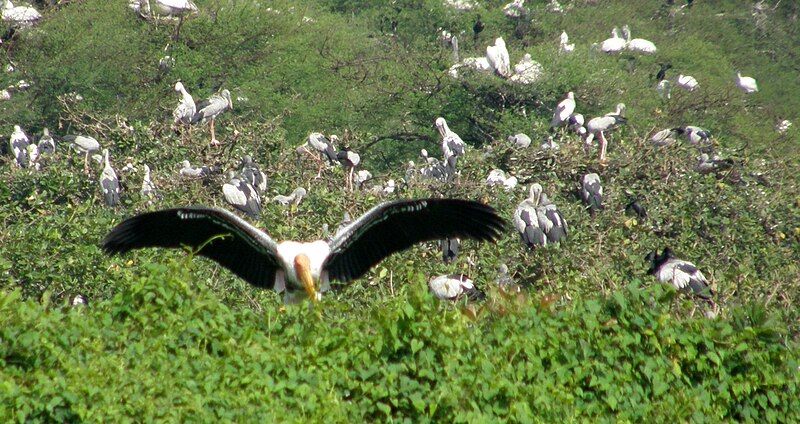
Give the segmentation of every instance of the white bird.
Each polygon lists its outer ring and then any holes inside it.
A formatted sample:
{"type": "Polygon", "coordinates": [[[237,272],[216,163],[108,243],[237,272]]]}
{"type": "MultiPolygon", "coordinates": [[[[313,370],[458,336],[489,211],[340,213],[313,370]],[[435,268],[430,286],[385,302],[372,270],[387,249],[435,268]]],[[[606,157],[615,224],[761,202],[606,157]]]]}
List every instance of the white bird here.
{"type": "Polygon", "coordinates": [[[579,113],[574,113],[567,119],[567,124],[569,129],[575,132],[578,132],[580,127],[581,128],[584,126],[585,120],[584,116],[579,113]]]}
{"type": "Polygon", "coordinates": [[[785,120],[781,120],[777,125],[776,123],[775,130],[780,134],[785,134],[789,129],[792,125],[792,122],[788,120],[784,119],[785,120]]]}
{"type": "Polygon", "coordinates": [[[131,250],[148,247],[179,248],[187,246],[200,255],[215,261],[252,285],[286,293],[285,301],[298,300],[292,295],[304,292],[313,302],[320,299],[320,293],[328,290],[330,281],[348,282],[359,278],[388,256],[407,249],[418,243],[456,237],[481,241],[493,241],[499,238],[504,222],[491,207],[472,201],[453,199],[420,199],[385,202],[371,209],[344,229],[329,243],[323,240],[306,243],[291,241],[276,243],[269,235],[230,212],[218,208],[187,207],[144,213],[125,220],[110,231],[103,242],[103,250],[109,254],[123,254],[131,250]]]}
{"type": "Polygon", "coordinates": [[[215,146],[220,144],[215,135],[215,118],[227,110],[233,110],[231,95],[228,89],[224,89],[218,94],[213,95],[207,99],[196,104],[196,112],[192,118],[191,123],[198,123],[196,122],[204,123],[210,120],[211,144],[215,146]]]}
{"type": "Polygon", "coordinates": [[[105,164],[100,177],[99,182],[102,193],[104,197],[105,204],[108,206],[113,207],[117,206],[120,202],[120,194],[121,190],[118,177],[116,173],[110,164],[109,157],[109,152],[108,148],[103,150],[105,164]]]}
{"type": "Polygon", "coordinates": [[[444,156],[451,171],[455,171],[457,159],[465,154],[466,149],[466,145],[459,135],[451,130],[447,124],[446,120],[442,117],[438,117],[435,121],[435,125],[442,138],[442,141],[441,145],[444,156]]]}
{"type": "Polygon", "coordinates": [[[655,146],[660,147],[671,145],[677,141],[677,137],[685,132],[683,128],[667,128],[657,132],[652,136],[650,140],[655,146]]]}
{"type": "Polygon", "coordinates": [[[319,167],[317,177],[321,176],[322,170],[325,165],[317,156],[319,154],[323,155],[330,165],[337,162],[337,152],[334,143],[338,138],[338,136],[332,135],[329,140],[324,134],[317,132],[312,132],[308,137],[306,142],[298,148],[298,152],[302,154],[304,152],[310,155],[314,160],[318,162],[319,167]]]}
{"type": "Polygon", "coordinates": [[[229,181],[223,185],[222,189],[225,200],[237,209],[243,212],[252,218],[258,218],[261,211],[261,198],[254,186],[240,178],[235,176],[233,172],[228,172],[229,181]]]}
{"type": "Polygon", "coordinates": [[[540,79],[543,74],[543,68],[538,62],[534,61],[529,53],[526,53],[520,61],[514,67],[514,74],[509,79],[509,81],[527,85],[534,83],[540,79]]]}
{"type": "Polygon", "coordinates": [[[29,165],[28,149],[29,139],[25,133],[19,125],[14,125],[14,130],[9,139],[10,150],[14,156],[17,167],[24,168],[29,165]]]}
{"type": "Polygon", "coordinates": [[[495,45],[486,46],[486,57],[493,70],[500,76],[504,78],[507,78],[511,76],[510,60],[508,51],[505,42],[501,36],[495,40],[495,45]]]}
{"type": "Polygon", "coordinates": [[[697,157],[698,162],[695,167],[695,170],[699,173],[703,175],[727,170],[734,166],[734,161],[730,159],[724,159],[720,156],[716,154],[712,156],[706,153],[703,153],[697,157]]]}
{"type": "Polygon", "coordinates": [[[144,175],[140,191],[142,198],[147,199],[149,203],[154,199],[159,197],[155,184],[151,181],[151,172],[149,166],[146,164],[143,165],[144,171],[144,175]]]}
{"type": "Polygon", "coordinates": [[[373,177],[371,173],[367,170],[362,169],[362,170],[357,171],[355,177],[354,181],[359,188],[363,187],[364,184],[373,177]]]}
{"type": "Polygon", "coordinates": [[[27,152],[28,162],[29,166],[36,170],[40,170],[40,164],[38,161],[40,155],[39,150],[37,144],[32,143],[27,146],[27,152]]]}
{"type": "Polygon", "coordinates": [[[546,151],[556,151],[560,149],[560,145],[554,140],[553,136],[549,135],[548,135],[545,140],[540,146],[540,149],[546,151]]]}
{"type": "Polygon", "coordinates": [[[689,91],[693,91],[700,85],[694,77],[687,75],[680,74],[676,77],[675,84],[676,86],[680,87],[689,91]]]}
{"type": "Polygon", "coordinates": [[[181,93],[181,99],[173,112],[173,122],[176,124],[180,124],[187,125],[191,123],[194,117],[197,112],[196,105],[193,98],[185,88],[182,82],[178,81],[174,87],[175,91],[181,93]]]}
{"type": "Polygon", "coordinates": [[[347,172],[346,182],[348,190],[352,191],[354,183],[354,175],[355,169],[360,163],[360,155],[346,147],[337,153],[337,159],[347,172]]]}
{"type": "Polygon", "coordinates": [[[583,176],[581,184],[580,196],[584,204],[586,204],[592,215],[598,210],[603,209],[603,187],[602,187],[599,175],[595,173],[590,173],[583,176]]]}
{"type": "Polygon", "coordinates": [[[686,126],[682,129],[684,130],[684,134],[689,142],[694,145],[698,145],[702,142],[708,141],[711,135],[709,131],[699,127],[695,126],[686,126]]]}
{"type": "Polygon", "coordinates": [[[84,172],[89,173],[88,163],[88,159],[91,154],[97,151],[99,151],[101,146],[97,140],[90,136],[74,135],[68,135],[63,137],[63,140],[70,142],[73,149],[80,153],[84,153],[84,172]]]}
{"type": "Polygon", "coordinates": [[[737,72],[736,83],[737,85],[744,93],[749,94],[754,92],[758,92],[758,88],[756,80],[754,78],[746,76],[743,77],[740,72],[737,72]]]}
{"type": "Polygon", "coordinates": [[[559,102],[553,114],[551,121],[551,127],[558,127],[564,125],[574,113],[576,105],[574,93],[570,91],[567,93],[566,98],[559,102]]]}
{"type": "Polygon", "coordinates": [[[656,89],[660,97],[665,100],[671,98],[671,88],[672,84],[669,80],[663,79],[657,84],[656,89]]]}
{"type": "Polygon", "coordinates": [[[394,193],[396,187],[396,183],[394,179],[389,179],[386,184],[382,191],[383,194],[386,195],[394,193]]]}
{"type": "Polygon", "coordinates": [[[155,0],[156,7],[163,15],[172,16],[184,16],[188,14],[198,12],[197,6],[190,0],[155,0]]]}
{"type": "Polygon", "coordinates": [[[564,31],[562,31],[559,41],[559,53],[572,53],[575,48],[575,43],[569,44],[569,38],[568,34],[564,31]]]}
{"type": "Polygon", "coordinates": [[[693,263],[676,258],[670,248],[665,248],[660,256],[655,250],[647,255],[646,260],[651,264],[647,274],[655,275],[659,282],[671,284],[677,290],[690,292],[702,299],[713,304],[711,297],[714,293],[709,286],[708,282],[704,275],[693,263]]]}
{"type": "Polygon", "coordinates": [[[507,138],[516,148],[528,148],[531,143],[531,138],[527,135],[523,133],[518,133],[514,135],[507,138]]]}
{"type": "Polygon", "coordinates": [[[518,184],[518,180],[516,176],[509,176],[503,183],[504,190],[507,192],[513,191],[516,187],[518,184]]]}
{"type": "Polygon", "coordinates": [[[567,223],[556,206],[552,204],[542,192],[542,186],[537,183],[530,185],[529,197],[519,204],[514,214],[514,224],[524,243],[529,247],[547,246],[549,244],[557,243],[566,238],[568,231],[567,223]]]}
{"type": "Polygon", "coordinates": [[[273,201],[278,203],[284,206],[289,206],[290,204],[299,205],[307,193],[305,189],[301,187],[297,187],[291,194],[287,196],[281,195],[277,195],[272,198],[273,201]]]}
{"type": "Polygon", "coordinates": [[[658,51],[654,43],[648,40],[639,38],[631,39],[631,34],[630,29],[628,25],[624,25],[622,29],[623,34],[626,42],[626,49],[639,53],[646,54],[654,54],[658,51]]]}
{"type": "Polygon", "coordinates": [[[26,6],[14,6],[10,0],[4,0],[4,4],[2,12],[2,20],[13,26],[28,27],[37,23],[43,16],[34,8],[26,6]]]}
{"type": "Polygon", "coordinates": [[[624,112],[624,107],[620,107],[621,104],[617,106],[617,111],[600,117],[591,118],[586,125],[586,132],[583,134],[585,147],[590,147],[594,138],[598,139],[600,146],[600,152],[599,157],[601,164],[606,161],[607,140],[604,133],[612,130],[627,122],[620,112],[624,112]]]}
{"type": "Polygon", "coordinates": [[[526,15],[527,11],[525,10],[524,3],[525,0],[514,0],[510,3],[506,4],[503,8],[503,12],[507,17],[512,18],[519,18],[526,15]]]}
{"type": "Polygon", "coordinates": [[[466,297],[471,300],[479,300],[484,298],[485,294],[475,287],[473,280],[462,274],[451,274],[449,275],[442,275],[431,278],[428,283],[430,291],[439,299],[446,300],[455,301],[463,297],[466,297]]]}
{"type": "Polygon", "coordinates": [[[550,0],[548,3],[547,10],[553,13],[563,13],[564,11],[563,7],[562,6],[558,1],[559,0],[550,0]]]}
{"type": "Polygon", "coordinates": [[[619,35],[619,29],[616,27],[614,27],[611,32],[612,36],[601,43],[600,48],[602,52],[610,54],[618,53],[624,50],[626,46],[626,40],[619,35]]]}
{"type": "Polygon", "coordinates": [[[192,166],[188,160],[183,160],[181,163],[182,168],[180,170],[180,174],[185,177],[196,178],[203,178],[208,176],[212,173],[213,169],[207,166],[202,166],[196,168],[192,166]]]}
{"type": "Polygon", "coordinates": [[[504,171],[498,169],[494,169],[490,171],[489,175],[486,180],[486,184],[491,187],[496,186],[503,186],[505,191],[510,191],[514,189],[518,184],[518,180],[515,176],[507,177],[504,171]]]}

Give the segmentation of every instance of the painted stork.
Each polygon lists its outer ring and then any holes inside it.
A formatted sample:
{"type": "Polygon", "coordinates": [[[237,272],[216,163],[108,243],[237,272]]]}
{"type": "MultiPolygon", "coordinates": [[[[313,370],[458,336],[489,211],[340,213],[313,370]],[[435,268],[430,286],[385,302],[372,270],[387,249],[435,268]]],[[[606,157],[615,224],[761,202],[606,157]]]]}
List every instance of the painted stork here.
{"type": "Polygon", "coordinates": [[[493,70],[500,76],[504,78],[508,78],[512,75],[510,65],[510,57],[503,38],[499,37],[495,41],[494,45],[487,46],[486,51],[486,57],[493,70]]]}
{"type": "Polygon", "coordinates": [[[537,183],[530,185],[529,197],[519,204],[514,214],[514,224],[526,246],[534,248],[540,246],[557,243],[566,238],[568,231],[567,222],[555,205],[550,202],[542,192],[542,186],[537,183]]]}
{"type": "Polygon", "coordinates": [[[30,144],[29,139],[25,133],[19,125],[14,125],[14,130],[9,139],[10,150],[14,156],[16,166],[23,169],[29,165],[28,146],[30,144]]]}
{"type": "Polygon", "coordinates": [[[586,204],[591,214],[594,215],[597,210],[603,209],[603,187],[602,187],[599,175],[595,173],[590,173],[583,176],[581,184],[580,196],[584,204],[586,204]]]}
{"type": "Polygon", "coordinates": [[[455,260],[459,252],[460,248],[461,242],[459,238],[455,237],[456,238],[445,238],[440,240],[440,247],[441,249],[443,262],[447,264],[455,260]]]}
{"type": "Polygon", "coordinates": [[[43,133],[41,137],[38,142],[38,149],[41,154],[54,154],[56,149],[55,142],[53,138],[50,134],[48,128],[44,128],[43,133]]]}
{"type": "Polygon", "coordinates": [[[759,91],[756,80],[754,78],[746,76],[742,76],[740,72],[737,72],[736,81],[737,86],[741,89],[744,93],[749,94],[759,91]]]}
{"type": "Polygon", "coordinates": [[[551,128],[559,127],[568,123],[569,118],[573,115],[576,105],[574,93],[570,91],[566,95],[566,96],[557,106],[553,114],[551,121],[551,128]]]}
{"type": "Polygon", "coordinates": [[[359,154],[346,147],[337,153],[337,159],[341,165],[345,168],[347,177],[346,179],[348,189],[351,191],[353,190],[354,177],[355,168],[360,164],[361,159],[359,154]]]}
{"type": "Polygon", "coordinates": [[[600,117],[593,118],[586,123],[586,131],[584,134],[584,143],[585,147],[590,147],[594,138],[597,137],[599,142],[600,148],[599,159],[601,163],[605,163],[606,159],[607,141],[604,133],[612,130],[627,122],[626,118],[621,115],[625,107],[619,107],[623,104],[618,104],[616,112],[610,113],[600,117]]]}
{"type": "Polygon", "coordinates": [[[514,0],[510,3],[506,4],[503,8],[503,12],[506,17],[514,19],[519,18],[525,16],[527,12],[524,6],[524,0],[514,0]]]}
{"type": "Polygon", "coordinates": [[[143,166],[144,170],[144,175],[140,191],[141,197],[144,199],[148,199],[148,203],[152,202],[152,200],[160,197],[156,188],[156,187],[151,178],[151,171],[148,165],[144,164],[143,166]]]}
{"type": "Polygon", "coordinates": [[[444,300],[456,301],[464,297],[472,301],[485,299],[485,293],[478,289],[474,284],[473,280],[462,274],[451,274],[432,277],[428,283],[430,291],[439,299],[444,300]]]}
{"type": "Polygon", "coordinates": [[[465,154],[466,146],[460,136],[449,128],[446,121],[442,116],[436,119],[435,124],[442,138],[442,151],[447,162],[447,164],[451,171],[455,171],[457,159],[465,154]]]}
{"type": "Polygon", "coordinates": [[[187,125],[191,123],[197,111],[196,105],[193,98],[185,88],[182,82],[178,81],[173,89],[181,94],[181,99],[177,106],[173,112],[173,123],[176,124],[187,125]]]}
{"type": "Polygon", "coordinates": [[[308,137],[306,142],[297,149],[299,153],[305,152],[309,154],[318,162],[319,166],[317,178],[321,176],[322,171],[324,164],[316,155],[309,150],[309,147],[315,152],[324,156],[327,160],[329,164],[334,164],[338,160],[336,148],[334,142],[338,140],[338,136],[332,135],[329,140],[326,136],[318,132],[312,132],[308,137]]]}
{"type": "Polygon", "coordinates": [[[648,274],[653,275],[657,278],[659,282],[671,284],[676,290],[687,292],[691,292],[698,297],[708,302],[713,304],[711,297],[715,294],[710,287],[707,280],[701,271],[692,263],[681,259],[677,259],[670,248],[666,247],[660,255],[655,251],[649,253],[646,257],[646,261],[650,263],[648,274]]]}
{"type": "Polygon", "coordinates": [[[518,63],[514,65],[514,72],[509,79],[509,81],[524,84],[531,84],[539,80],[543,73],[543,69],[540,63],[534,61],[529,53],[526,53],[518,63]]]}
{"type": "Polygon", "coordinates": [[[618,27],[614,27],[611,33],[612,37],[603,41],[600,46],[601,51],[608,54],[612,54],[619,53],[625,49],[626,45],[626,40],[620,36],[618,27]]]}
{"type": "Polygon", "coordinates": [[[622,27],[622,32],[625,39],[625,45],[627,49],[638,53],[645,54],[654,54],[658,51],[654,43],[648,40],[639,38],[631,39],[631,32],[629,27],[627,24],[622,27]]]}
{"type": "Polygon", "coordinates": [[[569,38],[568,34],[564,31],[562,31],[559,41],[559,52],[563,54],[568,54],[573,52],[575,48],[575,43],[569,44],[569,38]]]}
{"type": "Polygon", "coordinates": [[[691,92],[698,88],[699,84],[695,78],[691,76],[687,75],[679,74],[675,80],[675,85],[686,90],[691,92]]]}
{"type": "Polygon", "coordinates": [[[266,192],[267,187],[267,177],[266,175],[253,160],[251,156],[245,154],[240,162],[239,173],[240,177],[255,188],[260,193],[266,192]]]}
{"type": "Polygon", "coordinates": [[[103,149],[104,161],[104,166],[99,181],[100,187],[104,197],[105,204],[110,207],[114,207],[120,204],[120,194],[121,190],[118,177],[116,173],[110,164],[109,155],[109,149],[103,149]]]}
{"type": "Polygon", "coordinates": [[[203,123],[210,121],[211,140],[210,144],[217,147],[220,143],[215,136],[215,118],[227,110],[233,110],[231,95],[228,89],[224,89],[218,94],[213,95],[207,99],[196,104],[196,112],[190,121],[193,123],[203,123]]]}
{"type": "Polygon", "coordinates": [[[650,139],[653,144],[658,147],[662,147],[674,144],[677,140],[677,137],[685,133],[683,128],[675,127],[677,128],[669,128],[661,130],[655,133],[650,139]]]}
{"type": "Polygon", "coordinates": [[[43,16],[34,8],[26,6],[14,6],[10,0],[4,0],[4,4],[2,12],[2,20],[14,27],[30,27],[37,23],[43,16]]]}
{"type": "Polygon", "coordinates": [[[173,39],[178,40],[180,29],[186,16],[199,12],[198,9],[192,0],[155,0],[156,9],[162,14],[171,17],[178,17],[178,23],[173,34],[173,39]]]}
{"type": "Polygon", "coordinates": [[[223,185],[222,189],[225,200],[237,209],[243,212],[254,219],[260,217],[261,207],[261,199],[259,193],[252,184],[236,176],[233,172],[228,172],[229,181],[223,185]]]}
{"type": "Polygon", "coordinates": [[[272,200],[284,206],[288,206],[292,204],[296,206],[299,205],[303,198],[306,196],[307,192],[304,188],[298,186],[289,196],[279,195],[274,196],[272,200]]]}
{"type": "Polygon", "coordinates": [[[707,142],[710,138],[711,134],[708,130],[695,126],[684,126],[684,133],[687,139],[691,144],[696,145],[700,144],[702,142],[707,142]]]}
{"type": "Polygon", "coordinates": [[[213,173],[214,169],[207,166],[193,167],[188,160],[183,160],[181,163],[180,175],[191,178],[203,178],[207,177],[213,173]]]}
{"type": "Polygon", "coordinates": [[[518,133],[514,135],[507,138],[516,148],[525,148],[529,147],[532,141],[530,137],[523,133],[518,133]]]}
{"type": "Polygon", "coordinates": [[[198,254],[215,261],[252,285],[284,292],[286,301],[296,300],[298,292],[303,291],[313,301],[319,300],[331,281],[349,282],[362,276],[372,267],[390,255],[407,249],[418,243],[449,237],[467,238],[482,241],[493,241],[499,238],[505,224],[491,207],[477,202],[457,199],[419,199],[387,202],[374,207],[348,226],[329,243],[321,240],[308,243],[289,241],[277,243],[267,234],[228,211],[216,208],[198,207],[175,208],[140,214],[124,221],[111,230],[102,243],[104,251],[110,254],[121,254],[134,249],[149,247],[179,248],[186,246],[195,249],[198,254]]]}
{"type": "Polygon", "coordinates": [[[79,135],[68,135],[63,137],[63,140],[71,143],[71,147],[75,150],[81,153],[84,153],[84,172],[88,174],[89,170],[88,163],[88,159],[91,154],[100,150],[100,145],[98,141],[92,137],[79,135]]]}

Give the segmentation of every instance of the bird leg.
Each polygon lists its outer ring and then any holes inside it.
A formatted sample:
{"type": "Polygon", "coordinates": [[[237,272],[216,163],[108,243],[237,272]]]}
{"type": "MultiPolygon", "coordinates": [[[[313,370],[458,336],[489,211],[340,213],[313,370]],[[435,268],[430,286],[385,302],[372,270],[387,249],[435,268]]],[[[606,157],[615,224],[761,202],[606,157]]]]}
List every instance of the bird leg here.
{"type": "Polygon", "coordinates": [[[173,41],[177,42],[179,38],[179,34],[181,27],[183,23],[184,17],[182,14],[179,18],[179,20],[172,37],[173,41]]]}
{"type": "Polygon", "coordinates": [[[212,139],[210,144],[213,146],[219,146],[220,142],[216,139],[215,134],[215,119],[212,117],[210,121],[210,127],[211,135],[212,139]]]}
{"type": "Polygon", "coordinates": [[[600,151],[599,158],[601,164],[603,164],[607,162],[606,155],[607,144],[607,140],[605,137],[603,132],[601,131],[599,134],[599,147],[600,151]]]}
{"type": "Polygon", "coordinates": [[[88,158],[89,160],[89,152],[87,151],[85,155],[84,162],[84,173],[88,175],[89,173],[88,158]]]}
{"type": "Polygon", "coordinates": [[[354,167],[351,167],[349,173],[348,183],[350,191],[354,191],[354,167]]]}

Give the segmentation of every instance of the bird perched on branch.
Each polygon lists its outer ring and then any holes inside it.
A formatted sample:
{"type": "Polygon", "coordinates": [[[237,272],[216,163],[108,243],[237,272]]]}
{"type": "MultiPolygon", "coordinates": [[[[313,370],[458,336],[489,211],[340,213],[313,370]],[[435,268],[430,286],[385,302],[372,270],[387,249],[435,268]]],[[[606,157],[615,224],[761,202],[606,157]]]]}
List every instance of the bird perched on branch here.
{"type": "Polygon", "coordinates": [[[218,94],[213,95],[207,99],[196,104],[196,111],[191,120],[191,123],[201,123],[210,122],[211,140],[210,144],[217,147],[220,143],[215,136],[215,118],[227,110],[232,110],[233,108],[230,90],[224,89],[218,94]]]}
{"type": "Polygon", "coordinates": [[[590,173],[583,176],[581,185],[580,196],[584,204],[586,204],[589,209],[591,214],[594,215],[597,210],[603,209],[603,187],[602,187],[599,175],[595,173],[590,173]]]}
{"type": "Polygon", "coordinates": [[[106,205],[112,207],[119,205],[120,201],[120,194],[121,190],[118,176],[110,164],[109,155],[109,149],[103,149],[104,159],[104,166],[99,181],[106,205]]]}
{"type": "Polygon", "coordinates": [[[543,188],[539,183],[533,183],[530,188],[529,197],[519,204],[514,215],[514,224],[525,244],[529,247],[545,246],[559,242],[567,237],[568,231],[567,223],[555,205],[551,203],[543,193],[543,188]]]}
{"type": "Polygon", "coordinates": [[[185,207],[144,213],[125,220],[110,231],[102,243],[104,251],[110,254],[122,254],[134,249],[149,247],[179,248],[185,246],[195,250],[196,254],[212,259],[252,285],[285,293],[284,301],[297,300],[303,292],[313,301],[320,300],[322,292],[328,290],[330,281],[348,282],[363,276],[368,270],[391,254],[405,250],[420,242],[436,240],[447,237],[467,238],[482,241],[493,241],[499,238],[505,224],[491,207],[477,202],[457,199],[418,199],[387,202],[374,207],[337,234],[330,243],[320,240],[308,243],[289,241],[277,243],[267,234],[230,212],[218,208],[198,207],[185,207]]]}
{"type": "Polygon", "coordinates": [[[462,274],[451,274],[449,275],[442,275],[431,278],[428,283],[430,291],[439,299],[444,300],[456,301],[466,296],[470,300],[480,300],[485,298],[485,293],[476,287],[472,279],[462,274]]]}

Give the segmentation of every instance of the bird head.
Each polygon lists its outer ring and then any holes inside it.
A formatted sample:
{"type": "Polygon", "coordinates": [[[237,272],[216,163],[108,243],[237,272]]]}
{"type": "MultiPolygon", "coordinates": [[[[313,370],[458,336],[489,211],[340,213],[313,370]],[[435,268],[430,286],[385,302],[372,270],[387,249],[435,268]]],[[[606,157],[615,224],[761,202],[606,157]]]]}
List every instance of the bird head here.
{"type": "Polygon", "coordinates": [[[539,204],[539,203],[543,189],[541,185],[537,183],[535,183],[530,186],[529,193],[529,199],[531,199],[534,203],[535,204],[539,204]]]}
{"type": "Polygon", "coordinates": [[[228,106],[230,110],[233,110],[233,107],[231,95],[230,91],[226,89],[224,89],[220,94],[223,98],[227,100],[228,106]]]}
{"type": "Polygon", "coordinates": [[[438,117],[435,121],[435,125],[442,136],[446,134],[448,128],[445,119],[442,117],[438,117]]]}
{"type": "Polygon", "coordinates": [[[298,254],[294,260],[294,268],[298,281],[300,282],[308,297],[314,302],[318,302],[317,290],[311,274],[309,257],[304,254],[298,254]]]}
{"type": "Polygon", "coordinates": [[[180,92],[184,90],[184,86],[183,86],[182,82],[179,81],[175,83],[174,89],[176,92],[180,92]]]}

